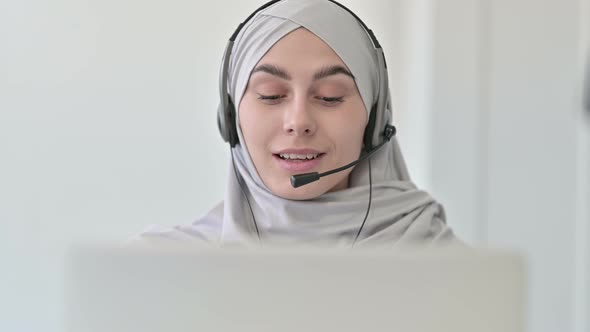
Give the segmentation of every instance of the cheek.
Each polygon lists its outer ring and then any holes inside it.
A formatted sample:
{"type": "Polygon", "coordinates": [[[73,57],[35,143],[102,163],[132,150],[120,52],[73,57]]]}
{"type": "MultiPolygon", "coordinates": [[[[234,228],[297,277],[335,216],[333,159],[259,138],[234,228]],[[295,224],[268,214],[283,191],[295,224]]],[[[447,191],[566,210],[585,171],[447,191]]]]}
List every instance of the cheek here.
{"type": "Polygon", "coordinates": [[[264,152],[266,145],[270,142],[276,131],[276,125],[277,121],[273,119],[271,115],[267,111],[260,107],[257,107],[255,99],[253,102],[250,98],[245,98],[240,105],[239,112],[239,125],[241,129],[245,144],[253,159],[256,159],[258,154],[264,152]]]}
{"type": "Polygon", "coordinates": [[[333,118],[326,122],[325,128],[339,152],[343,158],[348,159],[352,156],[356,158],[362,146],[362,142],[366,123],[366,114],[364,108],[362,108],[362,113],[357,110],[353,112],[347,112],[347,114],[341,117],[333,118]]]}

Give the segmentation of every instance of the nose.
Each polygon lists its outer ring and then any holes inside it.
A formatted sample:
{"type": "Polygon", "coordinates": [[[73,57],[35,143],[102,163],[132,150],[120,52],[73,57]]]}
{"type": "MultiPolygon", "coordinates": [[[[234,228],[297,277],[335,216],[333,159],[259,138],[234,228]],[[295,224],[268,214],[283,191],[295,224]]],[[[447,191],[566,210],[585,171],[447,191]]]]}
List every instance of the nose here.
{"type": "Polygon", "coordinates": [[[295,100],[290,106],[285,109],[283,124],[283,130],[287,135],[302,136],[310,136],[316,133],[317,126],[312,107],[304,100],[295,100]]]}

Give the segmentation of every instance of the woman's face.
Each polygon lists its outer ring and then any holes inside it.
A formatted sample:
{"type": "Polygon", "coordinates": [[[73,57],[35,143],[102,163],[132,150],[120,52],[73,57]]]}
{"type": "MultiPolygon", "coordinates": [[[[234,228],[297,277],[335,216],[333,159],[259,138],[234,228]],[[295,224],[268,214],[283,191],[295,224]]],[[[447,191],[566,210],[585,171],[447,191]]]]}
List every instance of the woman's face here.
{"type": "Polygon", "coordinates": [[[348,179],[352,168],[322,178],[318,181],[298,188],[292,188],[290,181],[291,175],[312,172],[324,172],[347,164],[357,159],[361,153],[363,132],[367,122],[367,112],[352,75],[345,64],[334,51],[317,36],[304,28],[299,28],[284,37],[274,45],[258,63],[251,75],[245,92],[239,106],[240,125],[245,143],[257,171],[265,185],[276,195],[287,199],[302,200],[314,198],[330,191],[340,190],[348,187],[348,179]]]}

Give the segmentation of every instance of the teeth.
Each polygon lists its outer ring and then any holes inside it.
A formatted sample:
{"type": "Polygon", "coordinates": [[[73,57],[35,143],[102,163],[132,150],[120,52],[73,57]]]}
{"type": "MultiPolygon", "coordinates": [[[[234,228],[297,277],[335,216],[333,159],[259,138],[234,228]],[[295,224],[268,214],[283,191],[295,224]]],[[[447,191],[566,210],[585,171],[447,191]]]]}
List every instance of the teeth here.
{"type": "Polygon", "coordinates": [[[308,154],[304,155],[294,154],[280,154],[280,157],[284,159],[297,160],[309,160],[317,158],[318,154],[308,154]]]}

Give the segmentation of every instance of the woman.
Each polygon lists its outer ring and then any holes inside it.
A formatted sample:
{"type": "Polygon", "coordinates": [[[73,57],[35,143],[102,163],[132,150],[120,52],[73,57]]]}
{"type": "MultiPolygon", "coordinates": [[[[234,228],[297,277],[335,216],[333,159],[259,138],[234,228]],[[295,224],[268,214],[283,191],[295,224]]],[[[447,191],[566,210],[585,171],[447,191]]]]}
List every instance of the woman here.
{"type": "Polygon", "coordinates": [[[228,45],[221,77],[222,104],[219,111],[220,129],[224,138],[230,142],[232,153],[225,199],[206,215],[192,224],[167,230],[154,229],[141,234],[146,238],[200,239],[217,243],[266,243],[353,245],[390,245],[404,243],[446,243],[455,240],[452,231],[445,225],[444,209],[425,192],[417,189],[410,179],[390,122],[391,116],[386,68],[378,42],[355,16],[339,4],[326,0],[282,0],[269,3],[249,18],[234,36],[236,43],[228,45]],[[299,187],[301,178],[291,181],[292,176],[302,173],[323,172],[339,168],[364,157],[358,165],[323,177],[317,181],[299,187]]]}

